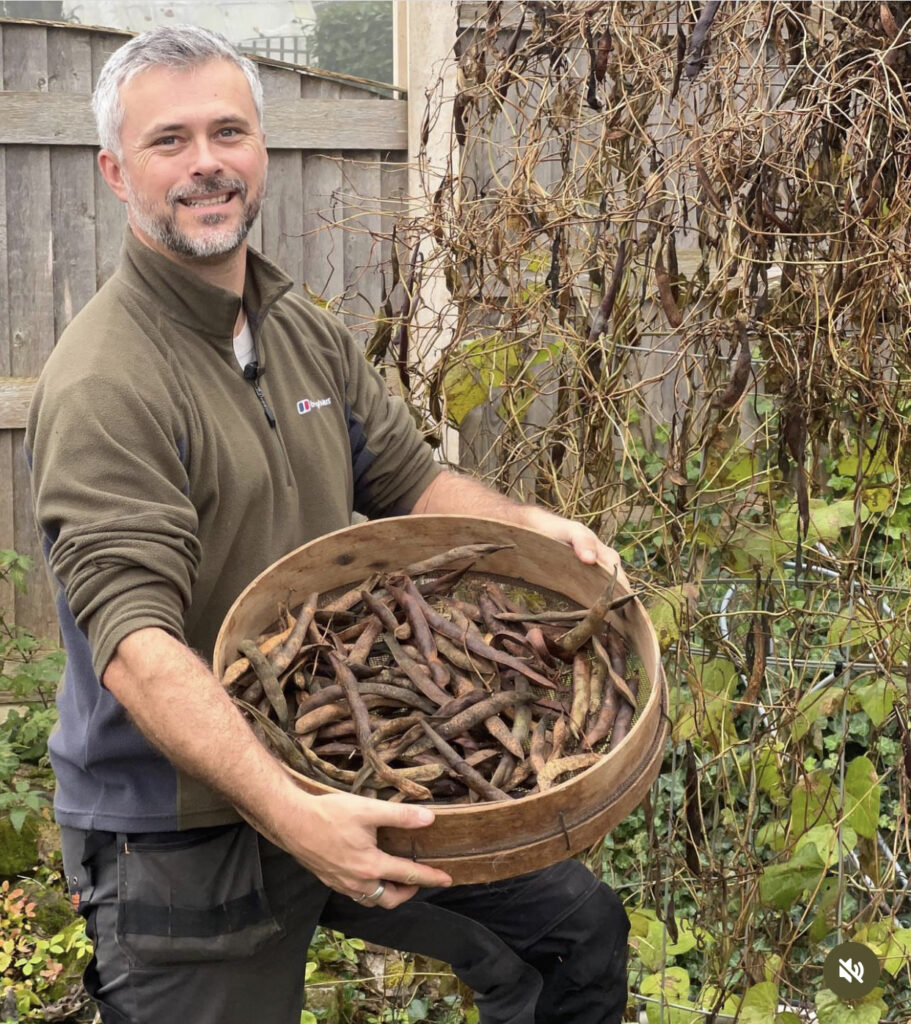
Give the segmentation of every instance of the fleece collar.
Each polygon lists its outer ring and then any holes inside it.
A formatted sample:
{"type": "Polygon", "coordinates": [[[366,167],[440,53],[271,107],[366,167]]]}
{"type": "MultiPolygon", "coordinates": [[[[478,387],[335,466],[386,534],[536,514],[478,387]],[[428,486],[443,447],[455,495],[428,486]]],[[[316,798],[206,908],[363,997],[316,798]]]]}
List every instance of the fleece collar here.
{"type": "MultiPolygon", "coordinates": [[[[233,346],[233,330],[242,300],[234,293],[208,283],[189,270],[146,246],[127,227],[120,270],[120,274],[127,285],[151,299],[161,315],[186,327],[216,344],[233,346]]],[[[268,259],[248,247],[246,275],[243,301],[252,331],[255,336],[273,304],[293,286],[292,280],[268,259]]]]}

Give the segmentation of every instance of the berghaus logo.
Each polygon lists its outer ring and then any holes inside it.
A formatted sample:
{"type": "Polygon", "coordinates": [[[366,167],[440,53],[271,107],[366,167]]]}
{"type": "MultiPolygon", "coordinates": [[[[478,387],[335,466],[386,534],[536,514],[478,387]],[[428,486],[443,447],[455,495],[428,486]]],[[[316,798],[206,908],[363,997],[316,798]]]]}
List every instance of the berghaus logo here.
{"type": "Polygon", "coordinates": [[[323,407],[331,405],[331,398],[313,399],[302,399],[297,402],[297,412],[302,415],[323,407]]]}

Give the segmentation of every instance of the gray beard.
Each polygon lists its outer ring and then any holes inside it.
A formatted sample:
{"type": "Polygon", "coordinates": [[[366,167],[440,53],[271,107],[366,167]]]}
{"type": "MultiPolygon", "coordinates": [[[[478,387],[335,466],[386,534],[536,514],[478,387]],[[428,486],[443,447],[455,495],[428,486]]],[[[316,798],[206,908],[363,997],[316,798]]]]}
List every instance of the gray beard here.
{"type": "MultiPolygon", "coordinates": [[[[248,197],[245,183],[239,180],[217,177],[206,179],[195,188],[182,187],[171,189],[165,198],[170,212],[163,214],[156,212],[136,193],[128,179],[124,177],[130,212],[135,223],[145,234],[171,252],[186,257],[201,259],[228,254],[237,249],[247,236],[261,208],[264,186],[255,194],[248,197]],[[176,208],[181,199],[204,196],[227,190],[238,192],[243,204],[243,219],[237,226],[218,232],[210,232],[203,239],[189,236],[181,231],[177,224],[176,208]]],[[[224,215],[214,211],[202,217],[202,223],[214,227],[221,223],[224,215]]]]}

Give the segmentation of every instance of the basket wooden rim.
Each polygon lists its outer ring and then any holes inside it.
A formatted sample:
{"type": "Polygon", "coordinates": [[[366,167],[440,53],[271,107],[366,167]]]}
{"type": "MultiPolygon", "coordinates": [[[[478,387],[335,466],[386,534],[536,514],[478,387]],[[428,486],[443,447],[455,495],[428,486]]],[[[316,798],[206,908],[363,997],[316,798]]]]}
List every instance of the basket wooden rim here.
{"type": "MultiPolygon", "coordinates": [[[[525,848],[552,863],[555,842],[590,834],[603,824],[602,834],[633,809],[660,770],[661,756],[667,733],[667,687],[656,633],[638,598],[610,617],[611,624],[626,636],[641,661],[651,689],[626,738],[593,765],[544,792],[518,797],[510,801],[469,804],[434,803],[435,822],[417,833],[381,828],[400,855],[406,841],[421,861],[471,868],[480,881],[506,876],[504,865],[512,853],[525,848]],[[468,819],[488,843],[503,815],[518,812],[538,824],[519,845],[514,835],[503,835],[504,848],[468,849],[447,845],[468,819]]],[[[231,659],[227,656],[230,643],[262,631],[272,622],[278,601],[304,597],[305,592],[351,587],[373,571],[400,568],[402,561],[398,554],[404,536],[412,546],[414,561],[448,546],[486,540],[513,539],[517,548],[486,556],[477,569],[549,588],[583,605],[590,604],[603,588],[612,567],[573,561],[574,572],[566,573],[566,557],[574,558],[568,545],[528,527],[493,518],[452,515],[398,517],[366,522],[332,532],[294,550],[263,571],[241,592],[226,615],[215,646],[212,665],[221,676],[231,659]]],[[[318,796],[340,791],[286,768],[305,790],[318,796]]]]}

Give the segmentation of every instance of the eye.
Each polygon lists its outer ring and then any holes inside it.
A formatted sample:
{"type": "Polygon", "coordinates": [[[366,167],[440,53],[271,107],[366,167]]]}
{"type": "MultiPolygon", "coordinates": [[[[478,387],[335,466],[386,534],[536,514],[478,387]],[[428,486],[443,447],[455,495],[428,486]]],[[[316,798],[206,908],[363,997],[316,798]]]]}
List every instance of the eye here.
{"type": "Polygon", "coordinates": [[[217,132],[219,138],[233,138],[240,134],[240,129],[236,127],[223,127],[217,132]]]}
{"type": "Polygon", "coordinates": [[[159,147],[167,147],[176,145],[179,140],[177,136],[173,135],[166,135],[158,138],[154,140],[153,145],[159,147]]]}

